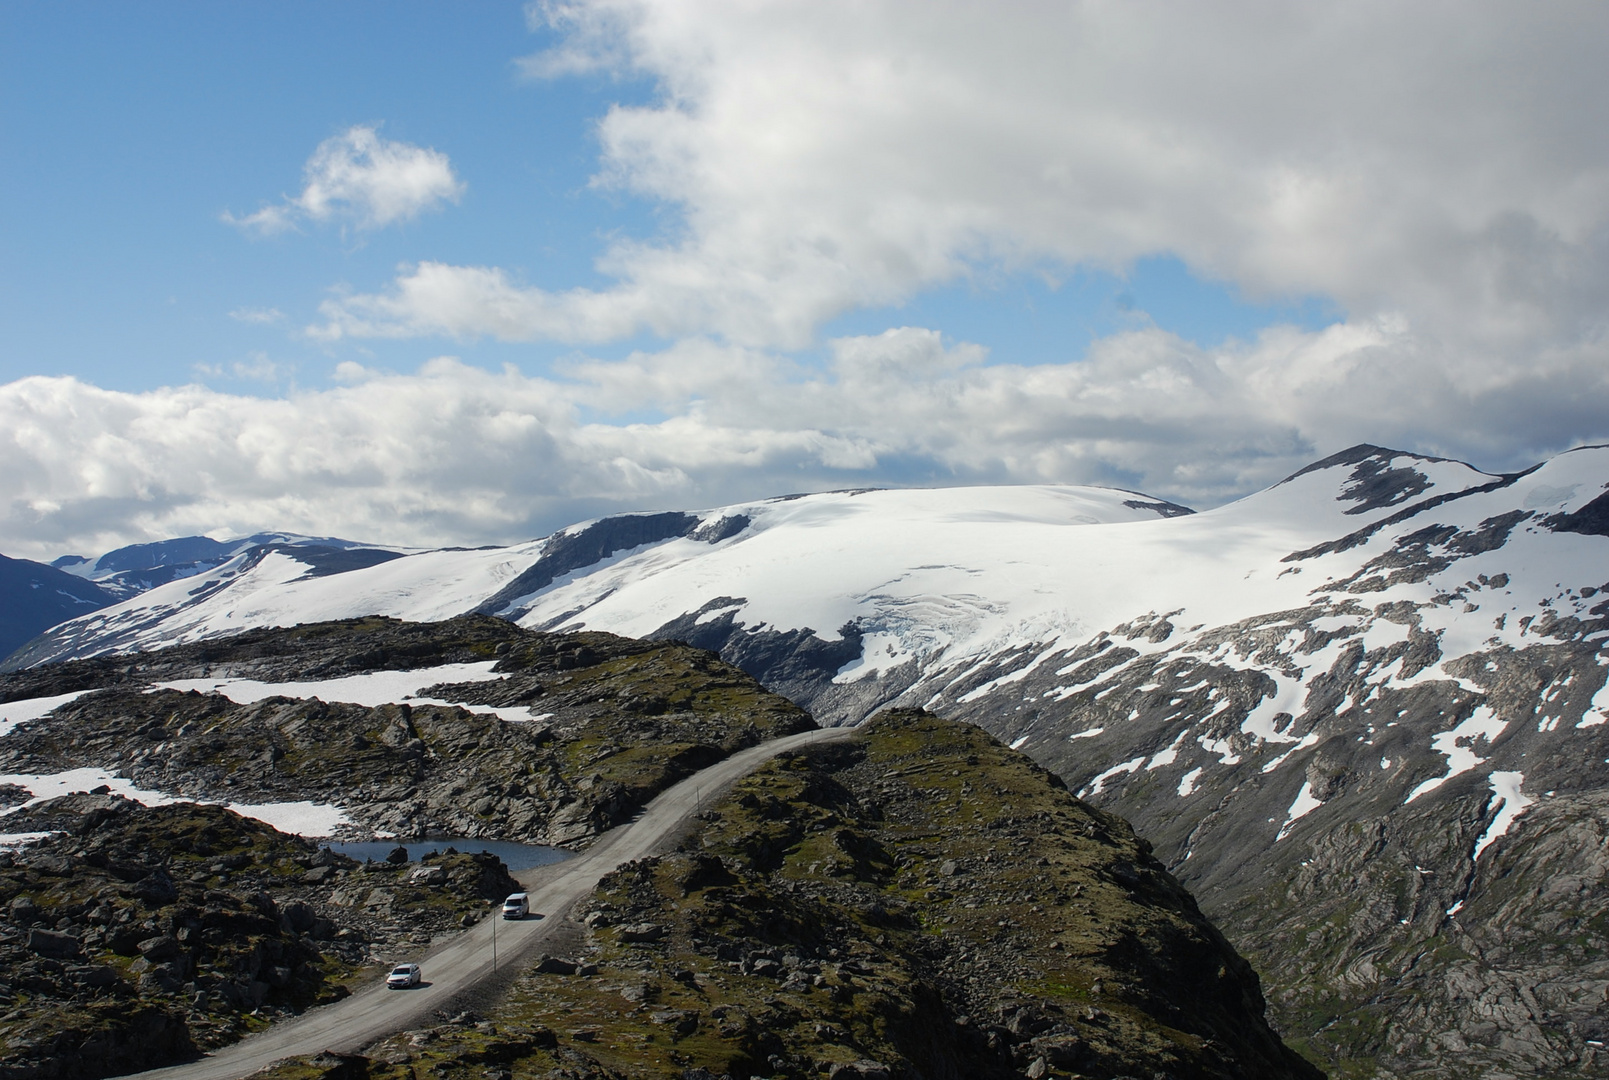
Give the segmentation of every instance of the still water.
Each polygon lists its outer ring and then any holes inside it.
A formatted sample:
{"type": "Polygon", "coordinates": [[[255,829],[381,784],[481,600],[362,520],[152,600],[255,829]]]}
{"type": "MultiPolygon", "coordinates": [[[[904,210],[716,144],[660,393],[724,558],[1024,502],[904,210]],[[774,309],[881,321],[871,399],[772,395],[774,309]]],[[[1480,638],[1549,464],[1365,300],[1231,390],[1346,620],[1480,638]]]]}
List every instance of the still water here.
{"type": "Polygon", "coordinates": [[[573,854],[560,848],[503,841],[448,837],[419,841],[404,841],[390,840],[332,843],[328,845],[335,851],[361,861],[371,859],[380,862],[399,845],[407,848],[409,860],[415,861],[432,852],[439,852],[451,847],[463,853],[488,852],[499,857],[512,873],[564,860],[573,854]]]}

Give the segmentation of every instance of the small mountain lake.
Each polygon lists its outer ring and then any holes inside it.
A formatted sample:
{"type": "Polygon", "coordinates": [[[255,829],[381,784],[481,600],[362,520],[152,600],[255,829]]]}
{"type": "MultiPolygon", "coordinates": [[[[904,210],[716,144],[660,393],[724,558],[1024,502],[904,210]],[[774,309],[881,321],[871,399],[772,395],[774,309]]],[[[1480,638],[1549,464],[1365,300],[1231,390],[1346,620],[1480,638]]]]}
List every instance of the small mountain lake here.
{"type": "Polygon", "coordinates": [[[561,861],[570,857],[572,853],[556,847],[503,841],[448,837],[415,841],[385,840],[329,843],[329,847],[338,853],[361,861],[366,860],[383,861],[398,845],[407,848],[409,861],[417,861],[423,856],[451,847],[463,853],[487,852],[498,856],[513,873],[561,861]]]}

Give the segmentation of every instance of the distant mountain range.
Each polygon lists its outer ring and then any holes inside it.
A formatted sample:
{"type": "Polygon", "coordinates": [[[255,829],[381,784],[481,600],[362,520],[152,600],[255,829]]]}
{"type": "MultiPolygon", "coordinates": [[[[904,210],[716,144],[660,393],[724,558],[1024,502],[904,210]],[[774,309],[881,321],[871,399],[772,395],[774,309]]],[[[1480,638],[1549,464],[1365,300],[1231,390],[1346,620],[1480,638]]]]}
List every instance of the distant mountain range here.
{"type": "Polygon", "coordinates": [[[238,554],[249,550],[274,546],[329,549],[333,551],[384,550],[393,556],[404,549],[383,548],[330,537],[310,537],[287,533],[265,532],[223,541],[204,536],[192,536],[122,547],[93,559],[77,555],[62,556],[51,563],[52,567],[95,584],[112,597],[119,600],[140,594],[158,586],[214,569],[238,554]]]}
{"type": "Polygon", "coordinates": [[[317,563],[326,572],[361,568],[397,557],[402,549],[380,548],[339,539],[273,532],[221,541],[201,535],[123,547],[94,558],[77,555],[62,556],[49,564],[0,556],[0,658],[10,654],[44,631],[67,620],[141,594],[153,588],[209,571],[245,551],[279,548],[300,548],[304,560],[317,563]]]}
{"type": "Polygon", "coordinates": [[[510,548],[387,554],[384,563],[346,570],[312,548],[270,543],[53,628],[10,658],[7,667],[206,639],[245,629],[374,614],[424,620],[480,611],[536,629],[590,628],[708,646],[828,722],[852,722],[887,704],[918,705],[978,724],[1061,774],[1082,796],[1129,818],[1267,977],[1275,1017],[1289,1038],[1341,1069],[1435,1076],[1609,1068],[1601,992],[1609,977],[1609,495],[1609,447],[1579,448],[1517,475],[1365,445],[1325,458],[1266,491],[1201,514],[1132,492],[1052,486],[844,492],[766,500],[713,510],[612,516],[510,548]]]}

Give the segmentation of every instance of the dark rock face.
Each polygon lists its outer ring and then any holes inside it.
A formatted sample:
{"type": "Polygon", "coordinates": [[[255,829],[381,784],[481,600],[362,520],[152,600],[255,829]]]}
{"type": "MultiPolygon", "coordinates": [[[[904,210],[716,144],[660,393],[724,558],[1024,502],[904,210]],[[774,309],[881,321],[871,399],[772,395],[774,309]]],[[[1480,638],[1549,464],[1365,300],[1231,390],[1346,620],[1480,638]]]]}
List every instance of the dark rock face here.
{"type": "Polygon", "coordinates": [[[1125,500],[1123,505],[1133,509],[1149,510],[1164,518],[1183,516],[1195,513],[1193,509],[1182,505],[1160,500],[1153,500],[1148,499],[1125,500]]]}
{"type": "Polygon", "coordinates": [[[740,598],[718,597],[704,604],[699,610],[668,622],[648,635],[651,640],[680,641],[715,652],[776,692],[797,701],[808,701],[813,711],[824,710],[835,717],[847,712],[854,720],[868,714],[901,690],[882,684],[871,688],[873,695],[864,701],[857,698],[867,688],[834,686],[830,681],[840,668],[861,657],[863,633],[852,623],[841,628],[839,641],[826,641],[808,627],[787,631],[747,627],[736,622],[732,608],[745,602],[740,598]],[[841,701],[848,709],[831,707],[841,701]]]}
{"type": "Polygon", "coordinates": [[[1553,515],[1544,520],[1543,525],[1556,532],[1572,532],[1586,535],[1609,536],[1609,493],[1600,495],[1578,510],[1572,513],[1553,515]]]}
{"type": "MultiPolygon", "coordinates": [[[[1339,499],[1358,504],[1346,510],[1347,514],[1360,514],[1369,510],[1401,504],[1424,492],[1430,483],[1421,470],[1410,463],[1397,464],[1398,459],[1407,457],[1391,449],[1370,444],[1358,444],[1304,467],[1280,483],[1285,484],[1307,475],[1348,466],[1354,466],[1339,499]]],[[[1426,463],[1446,462],[1450,459],[1412,455],[1412,461],[1426,463]]]]}
{"type": "Polygon", "coordinates": [[[177,791],[225,801],[321,801],[344,807],[369,830],[409,836],[446,834],[577,845],[631,816],[663,788],[745,746],[811,727],[809,715],[710,654],[679,644],[637,642],[605,634],[559,635],[524,631],[495,618],[468,617],[430,626],[375,618],[268,631],[126,658],[72,662],[0,677],[0,698],[39,697],[103,686],[0,739],[0,770],[32,774],[93,765],[126,775],[148,790],[177,791]],[[217,694],[148,690],[155,681],[230,674],[278,682],[492,659],[506,679],[431,686],[425,695],[468,705],[534,706],[546,714],[542,722],[514,723],[454,705],[355,705],[279,696],[243,706],[217,694]]]}
{"type": "Polygon", "coordinates": [[[114,598],[94,584],[45,564],[0,556],[0,659],[5,657],[45,630],[61,622],[93,611],[112,603],[114,598]]]}
{"type": "MultiPolygon", "coordinates": [[[[1015,740],[1088,797],[1132,820],[1225,932],[1265,972],[1274,1022],[1296,1046],[1346,1075],[1438,1077],[1607,1070],[1600,1015],[1609,964],[1609,865],[1603,858],[1609,728],[1601,708],[1606,671],[1600,644],[1609,616],[1596,588],[1578,589],[1580,615],[1542,608],[1520,648],[1500,644],[1449,659],[1416,606],[1362,603],[1379,581],[1423,581],[1429,564],[1456,557],[1460,540],[1514,527],[1507,521],[1468,533],[1444,531],[1389,548],[1314,606],[1166,640],[1173,648],[1141,650],[1163,620],[1139,621],[1048,661],[1012,687],[1010,711],[988,698],[952,711],[1015,740]],[[1292,692],[1286,665],[1315,654],[1329,659],[1292,692]],[[1361,634],[1371,620],[1390,633],[1361,634]]],[[[1481,574],[1444,603],[1477,604],[1509,581],[1481,574]]],[[[1011,667],[977,671],[979,685],[1011,667]]]]}
{"type": "MultiPolygon", "coordinates": [[[[601,519],[573,532],[559,532],[548,540],[536,562],[476,608],[476,612],[516,619],[524,612],[515,607],[518,601],[546,587],[560,576],[595,564],[619,551],[672,538],[693,535],[699,528],[699,519],[694,515],[677,512],[625,515],[601,519]]],[[[747,525],[747,519],[724,519],[712,530],[695,538],[713,543],[732,535],[747,525]],[[724,531],[720,526],[740,521],[735,530],[724,531]]]]}

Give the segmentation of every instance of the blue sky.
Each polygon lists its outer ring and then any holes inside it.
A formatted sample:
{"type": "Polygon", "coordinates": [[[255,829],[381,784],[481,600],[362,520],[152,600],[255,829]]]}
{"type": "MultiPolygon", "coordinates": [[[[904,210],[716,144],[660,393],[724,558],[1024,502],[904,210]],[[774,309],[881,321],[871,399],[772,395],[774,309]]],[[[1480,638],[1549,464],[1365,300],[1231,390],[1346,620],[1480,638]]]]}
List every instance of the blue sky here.
{"type": "Polygon", "coordinates": [[[815,487],[893,483],[1120,483],[1204,507],[1235,498],[1351,442],[1374,441],[1506,468],[1604,436],[1609,228],[1601,13],[1472,4],[1456,41],[1432,15],[1389,4],[1297,5],[1276,21],[1251,0],[1119,9],[882,0],[836,4],[563,0],[535,3],[44,4],[0,6],[0,321],[1,551],[38,554],[195,533],[284,528],[433,544],[518,539],[597,511],[702,505],[815,487]]]}
{"type": "MultiPolygon", "coordinates": [[[[527,283],[553,289],[607,284],[592,264],[611,235],[651,238],[676,226],[674,207],[588,184],[599,167],[594,125],[613,103],[650,100],[651,82],[598,75],[554,81],[524,78],[515,61],[547,44],[552,32],[528,26],[520,4],[345,3],[104,5],[23,3],[6,5],[1,46],[6,169],[0,182],[6,241],[0,315],[8,331],[0,381],[36,374],[73,375],[111,389],[136,390],[197,380],[226,387],[232,365],[264,356],[291,371],[298,386],[323,386],[342,357],[402,370],[447,350],[479,366],[512,363],[533,372],[574,351],[570,344],[481,340],[368,342],[355,351],[307,341],[300,332],[333,288],[373,289],[400,264],[427,259],[508,267],[527,283]],[[365,236],[326,226],[268,238],[243,235],[219,215],[244,214],[299,186],[301,164],[320,141],[358,124],[377,126],[385,138],[444,151],[468,189],[461,203],[365,236]],[[244,323],[230,312],[280,311],[275,323],[244,323]]],[[[1332,305],[1312,298],[1246,302],[1232,285],[1199,278],[1164,252],[1117,271],[1056,265],[984,273],[897,304],[851,311],[822,325],[821,338],[915,324],[990,347],[993,358],[1029,364],[1078,357],[1091,339],[1147,323],[1209,346],[1284,321],[1315,328],[1336,315],[1332,305]]],[[[590,354],[615,355],[656,342],[650,333],[622,343],[594,343],[590,354]]]]}
{"type": "MultiPolygon", "coordinates": [[[[9,334],[0,377],[67,373],[123,390],[194,380],[197,365],[227,366],[260,351],[296,367],[299,381],[322,383],[333,366],[330,351],[310,346],[296,335],[331,288],[384,281],[398,263],[425,257],[516,266],[531,282],[561,286],[590,280],[600,232],[654,229],[653,209],[637,200],[588,191],[597,156],[590,125],[612,102],[636,89],[602,78],[536,84],[518,77],[513,61],[537,42],[517,4],[308,3],[112,5],[20,3],[0,9],[3,91],[5,278],[0,310],[9,334]],[[243,214],[298,188],[302,164],[317,143],[356,124],[379,125],[387,138],[443,149],[470,185],[461,205],[361,237],[322,227],[270,238],[249,237],[219,219],[225,210],[243,214]],[[251,308],[283,311],[281,325],[242,324],[228,313],[251,308]]],[[[386,351],[383,362],[410,367],[441,350],[438,345],[411,343],[386,351]]]]}

